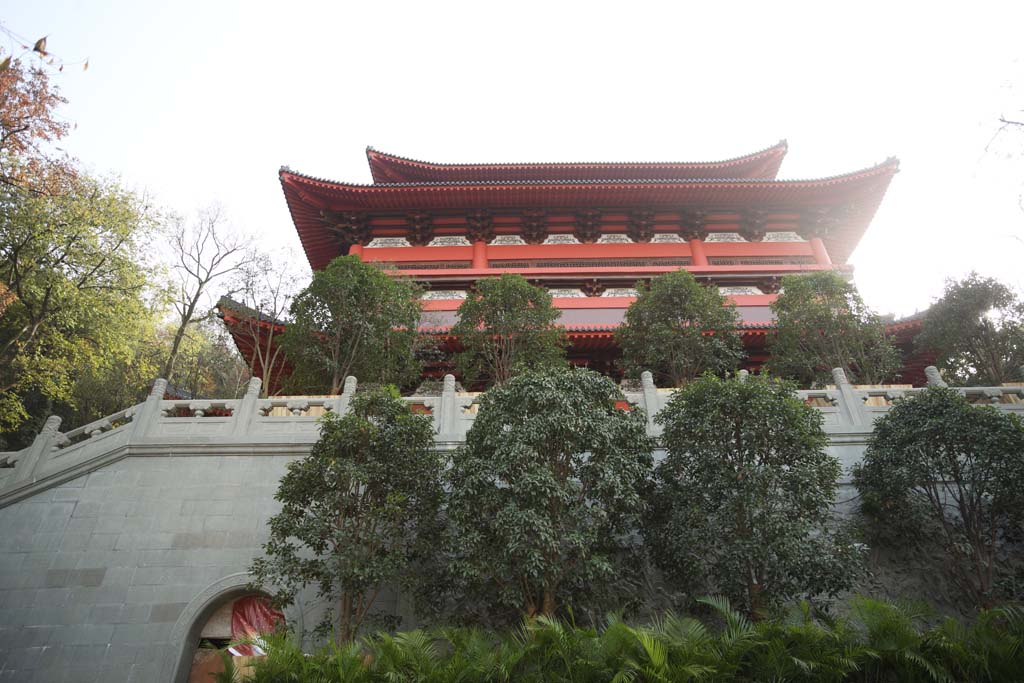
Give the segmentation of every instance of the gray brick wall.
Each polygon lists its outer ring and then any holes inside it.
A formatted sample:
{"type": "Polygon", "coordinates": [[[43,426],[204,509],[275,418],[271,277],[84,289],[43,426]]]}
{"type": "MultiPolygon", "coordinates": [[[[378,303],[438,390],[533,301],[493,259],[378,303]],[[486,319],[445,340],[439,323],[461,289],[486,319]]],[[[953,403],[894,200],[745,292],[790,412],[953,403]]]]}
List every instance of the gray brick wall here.
{"type": "Polygon", "coordinates": [[[266,519],[278,509],[273,497],[289,456],[208,455],[183,457],[130,457],[0,510],[0,681],[163,681],[167,658],[173,655],[172,630],[188,604],[218,579],[245,571],[264,539],[266,519]]]}

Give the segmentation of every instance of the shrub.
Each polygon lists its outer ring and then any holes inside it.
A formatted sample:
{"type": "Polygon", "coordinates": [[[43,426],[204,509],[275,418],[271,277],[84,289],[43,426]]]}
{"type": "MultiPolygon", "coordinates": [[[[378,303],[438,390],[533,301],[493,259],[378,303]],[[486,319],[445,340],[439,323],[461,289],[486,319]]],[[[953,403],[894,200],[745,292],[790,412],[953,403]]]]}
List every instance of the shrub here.
{"type": "Polygon", "coordinates": [[[760,376],[725,380],[708,375],[676,392],[655,421],[664,426],[663,443],[668,453],[656,468],[654,493],[644,529],[645,541],[655,561],[676,586],[688,592],[711,590],[722,592],[749,614],[761,617],[763,610],[800,595],[834,594],[849,587],[859,563],[854,547],[829,529],[840,468],[839,462],[825,451],[826,440],[820,412],[797,399],[790,384],[760,376]]]}
{"type": "Polygon", "coordinates": [[[279,339],[292,372],[285,384],[290,390],[299,393],[339,393],[347,376],[354,375],[364,384],[404,384],[419,378],[420,370],[415,353],[421,308],[418,286],[410,280],[389,275],[374,264],[362,262],[357,256],[336,257],[325,269],[314,272],[311,283],[294,298],[290,306],[291,319],[279,339]]]}
{"type": "Polygon", "coordinates": [[[540,370],[565,366],[564,333],[557,325],[560,313],[552,304],[551,297],[545,288],[532,285],[521,275],[504,273],[500,278],[487,278],[479,281],[458,309],[459,320],[451,330],[464,348],[456,357],[457,366],[467,383],[485,378],[496,384],[503,383],[519,372],[530,370],[540,370]]]}
{"type": "Polygon", "coordinates": [[[743,356],[742,342],[736,331],[741,323],[733,305],[714,287],[701,285],[687,270],[657,276],[638,296],[626,312],[624,323],[616,330],[615,338],[623,353],[622,363],[628,375],[635,376],[646,370],[651,371],[657,383],[680,386],[695,379],[705,372],[720,374],[735,369],[743,356]]]}
{"type": "Polygon", "coordinates": [[[646,434],[646,420],[642,410],[625,411],[616,406],[624,397],[614,382],[596,372],[581,369],[522,374],[489,390],[482,398],[480,410],[463,447],[454,454],[449,475],[449,509],[455,554],[452,568],[470,593],[490,605],[529,614],[553,615],[559,604],[596,606],[596,596],[617,586],[635,583],[635,574],[626,573],[619,561],[624,555],[635,554],[630,533],[637,527],[644,504],[642,490],[650,471],[652,442],[646,434]],[[595,602],[579,602],[580,595],[589,595],[595,602]]]}
{"type": "Polygon", "coordinates": [[[329,414],[321,419],[322,434],[309,456],[290,463],[275,496],[283,508],[269,521],[270,537],[264,547],[265,556],[254,561],[252,571],[257,587],[275,587],[277,602],[288,605],[308,584],[316,587],[320,598],[333,607],[322,627],[336,628],[339,641],[350,641],[373,611],[378,594],[385,584],[419,581],[419,571],[436,544],[439,528],[441,460],[434,450],[432,423],[428,417],[413,414],[406,402],[387,390],[379,389],[355,395],[349,412],[341,416],[329,414]]]}
{"type": "Polygon", "coordinates": [[[668,615],[646,626],[632,626],[613,616],[596,629],[544,617],[527,620],[518,630],[494,632],[475,629],[450,629],[374,635],[344,647],[332,644],[314,655],[304,655],[294,640],[274,636],[268,646],[268,657],[258,662],[251,683],[393,683],[397,681],[481,683],[663,683],[679,681],[712,681],[719,683],[760,681],[873,683],[882,681],[995,683],[1018,680],[1024,667],[1024,612],[1006,608],[982,613],[974,625],[967,626],[948,620],[933,627],[926,627],[923,610],[860,598],[853,603],[849,618],[836,618],[814,612],[805,602],[793,607],[787,617],[751,623],[720,597],[701,601],[710,613],[705,619],[668,615]]]}
{"type": "Polygon", "coordinates": [[[898,400],[886,414],[876,422],[873,436],[862,462],[854,471],[855,483],[861,495],[860,509],[876,542],[903,543],[916,536],[937,537],[947,553],[949,575],[964,596],[976,606],[994,605],[996,583],[1005,568],[1002,556],[1007,535],[1019,529],[1024,502],[1024,424],[1019,417],[988,406],[973,406],[954,389],[931,387],[912,396],[898,400]]]}
{"type": "Polygon", "coordinates": [[[944,294],[929,310],[925,318],[922,331],[914,343],[921,349],[938,353],[937,363],[951,382],[963,385],[995,385],[1024,378],[1021,374],[1024,370],[1024,301],[1008,286],[996,280],[972,273],[960,281],[947,281],[944,294]]]}
{"type": "Polygon", "coordinates": [[[864,303],[854,285],[833,271],[824,271],[813,274],[785,276],[782,282],[784,291],[771,306],[776,318],[776,332],[770,341],[771,358],[768,365],[773,374],[796,380],[801,386],[822,385],[832,382],[832,369],[842,367],[853,383],[874,384],[884,382],[899,370],[901,360],[898,352],[886,335],[884,321],[864,303]]]}

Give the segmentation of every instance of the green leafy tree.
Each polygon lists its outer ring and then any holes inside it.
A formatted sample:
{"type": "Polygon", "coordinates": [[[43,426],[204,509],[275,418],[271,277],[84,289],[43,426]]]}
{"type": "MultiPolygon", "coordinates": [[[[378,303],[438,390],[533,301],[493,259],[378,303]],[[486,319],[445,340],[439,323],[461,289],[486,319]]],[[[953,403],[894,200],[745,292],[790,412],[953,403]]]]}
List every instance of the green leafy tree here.
{"type": "Polygon", "coordinates": [[[650,472],[652,442],[645,432],[645,417],[641,409],[623,410],[616,406],[624,397],[612,381],[593,371],[580,369],[522,373],[486,392],[464,447],[454,454],[449,475],[449,511],[455,548],[454,573],[466,586],[466,594],[489,604],[532,614],[552,615],[560,606],[581,606],[580,597],[613,594],[625,576],[619,562],[625,554],[633,554],[630,537],[644,507],[642,488],[650,472]]]}
{"type": "Polygon", "coordinates": [[[944,294],[930,309],[925,318],[922,331],[915,341],[918,348],[938,352],[937,364],[944,370],[948,381],[962,385],[994,385],[1024,379],[1024,309],[1024,301],[1010,288],[997,280],[972,273],[961,281],[947,281],[944,294]]]}
{"type": "Polygon", "coordinates": [[[269,522],[270,538],[264,546],[265,557],[257,559],[252,566],[255,586],[276,590],[275,597],[280,604],[290,604],[305,586],[315,586],[319,597],[335,607],[326,619],[329,627],[333,617],[339,642],[351,641],[373,610],[377,596],[384,587],[414,580],[418,557],[435,548],[441,492],[441,461],[433,446],[433,432],[430,417],[413,414],[409,406],[394,393],[382,388],[355,395],[349,412],[341,416],[328,414],[321,421],[321,436],[308,457],[290,463],[275,497],[283,507],[269,522]]]}
{"type": "Polygon", "coordinates": [[[646,370],[651,371],[657,383],[678,386],[691,382],[705,372],[721,374],[736,368],[743,356],[742,342],[736,331],[741,324],[735,309],[716,288],[703,286],[686,270],[662,275],[652,280],[649,287],[640,290],[637,298],[626,312],[624,323],[615,331],[616,340],[623,353],[623,365],[628,375],[635,376],[646,370]]]}
{"type": "Polygon", "coordinates": [[[564,334],[557,324],[559,312],[552,304],[550,295],[544,288],[531,285],[519,274],[504,274],[498,278],[481,279],[458,309],[458,320],[451,332],[457,336],[463,348],[456,358],[457,368],[464,378],[471,382],[484,376],[496,384],[505,382],[518,372],[565,366],[564,334]]]}
{"type": "Polygon", "coordinates": [[[901,361],[898,351],[886,336],[884,321],[864,303],[854,285],[833,271],[821,271],[813,274],[786,276],[782,281],[784,292],[770,305],[776,317],[776,333],[770,343],[771,359],[767,365],[773,374],[796,380],[801,386],[822,385],[831,382],[833,368],[844,368],[852,383],[877,384],[886,381],[900,369],[901,361]]]}
{"type": "Polygon", "coordinates": [[[897,400],[888,413],[876,422],[873,437],[860,466],[855,471],[855,483],[862,496],[861,509],[881,540],[892,539],[892,529],[898,530],[901,545],[914,536],[939,537],[948,554],[948,572],[963,596],[976,605],[989,606],[995,601],[1007,536],[1017,531],[1024,503],[1024,423],[1019,416],[1000,411],[992,406],[973,406],[954,389],[931,387],[913,396],[897,400]]]}
{"type": "Polygon", "coordinates": [[[676,392],[655,420],[664,427],[663,443],[668,453],[655,470],[656,487],[644,528],[645,543],[668,578],[693,595],[695,591],[718,591],[752,615],[761,615],[765,609],[802,594],[834,594],[850,586],[857,565],[855,549],[828,528],[841,465],[827,453],[821,413],[796,398],[791,384],[761,376],[724,380],[708,375],[676,392]]]}
{"type": "Polygon", "coordinates": [[[291,320],[280,338],[287,359],[294,371],[287,382],[293,391],[340,393],[346,376],[353,375],[364,383],[404,384],[418,377],[419,368],[414,355],[420,313],[419,290],[411,280],[391,276],[376,266],[362,261],[355,255],[335,258],[325,269],[314,273],[311,283],[294,298],[291,305],[291,320]]]}
{"type": "Polygon", "coordinates": [[[81,368],[100,363],[103,354],[120,352],[116,345],[125,339],[122,318],[143,314],[149,274],[141,247],[154,226],[153,215],[140,199],[113,182],[80,174],[66,175],[47,193],[30,192],[10,185],[0,192],[0,282],[4,285],[6,306],[0,317],[0,424],[4,430],[14,429],[27,417],[22,399],[35,391],[50,403],[71,401],[76,374],[81,368]]]}

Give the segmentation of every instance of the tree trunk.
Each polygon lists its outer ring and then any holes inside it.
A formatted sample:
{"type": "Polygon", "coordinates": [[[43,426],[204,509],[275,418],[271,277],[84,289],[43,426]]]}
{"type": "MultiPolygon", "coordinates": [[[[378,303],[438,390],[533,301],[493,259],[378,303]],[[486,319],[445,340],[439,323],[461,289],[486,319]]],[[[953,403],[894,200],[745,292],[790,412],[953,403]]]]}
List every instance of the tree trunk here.
{"type": "Polygon", "coordinates": [[[542,614],[548,617],[554,617],[556,606],[554,591],[551,587],[545,587],[543,591],[542,614]]]}
{"type": "Polygon", "coordinates": [[[162,377],[171,383],[175,361],[188,326],[192,322],[198,302],[203,290],[202,284],[197,290],[196,295],[189,301],[184,313],[181,317],[181,321],[175,335],[169,355],[164,366],[162,377]]]}
{"type": "Polygon", "coordinates": [[[352,603],[350,595],[347,592],[342,595],[339,608],[339,632],[338,634],[339,644],[347,644],[353,640],[354,636],[352,632],[352,603]]]}

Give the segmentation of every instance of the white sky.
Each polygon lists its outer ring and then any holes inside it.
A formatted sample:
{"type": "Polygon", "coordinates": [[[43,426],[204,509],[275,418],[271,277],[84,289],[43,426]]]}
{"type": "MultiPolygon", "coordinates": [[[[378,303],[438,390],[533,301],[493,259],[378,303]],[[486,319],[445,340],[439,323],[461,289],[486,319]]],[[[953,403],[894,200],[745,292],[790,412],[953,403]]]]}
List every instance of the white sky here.
{"type": "Polygon", "coordinates": [[[1024,213],[1017,204],[1024,187],[1024,133],[1001,135],[986,153],[1000,116],[1024,110],[1023,2],[897,3],[527,2],[255,2],[110,0],[99,2],[0,0],[0,22],[26,37],[49,36],[48,48],[68,61],[89,57],[89,71],[69,70],[54,79],[70,101],[63,115],[78,126],[64,146],[98,172],[110,172],[182,213],[218,201],[238,228],[257,234],[268,250],[300,249],[276,176],[279,166],[343,181],[370,182],[365,145],[404,156],[445,162],[717,160],[756,151],[786,137],[790,147],[781,178],[821,177],[858,169],[897,155],[902,167],[853,261],[862,294],[878,310],[903,315],[925,307],[941,292],[943,278],[976,270],[1024,287],[1024,213]]]}

